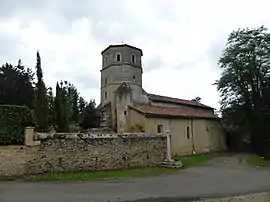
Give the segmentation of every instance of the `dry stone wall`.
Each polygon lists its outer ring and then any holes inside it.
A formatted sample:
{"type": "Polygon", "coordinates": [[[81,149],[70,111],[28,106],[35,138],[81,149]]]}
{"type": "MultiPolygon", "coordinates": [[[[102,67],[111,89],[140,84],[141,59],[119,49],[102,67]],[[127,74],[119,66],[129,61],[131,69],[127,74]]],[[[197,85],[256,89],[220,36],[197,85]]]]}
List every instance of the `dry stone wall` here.
{"type": "Polygon", "coordinates": [[[62,172],[87,171],[109,170],[126,168],[139,167],[154,165],[166,159],[166,151],[167,147],[166,142],[166,136],[153,136],[142,133],[130,134],[132,133],[118,134],[71,134],[73,133],[63,134],[58,133],[52,134],[37,133],[32,137],[40,143],[26,147],[26,154],[32,157],[26,161],[25,167],[26,174],[36,174],[62,172]]]}
{"type": "Polygon", "coordinates": [[[26,151],[24,146],[1,146],[0,149],[0,178],[9,178],[9,176],[19,176],[24,174],[25,172],[25,163],[27,159],[27,156],[26,151]]]}
{"type": "Polygon", "coordinates": [[[41,139],[40,145],[27,148],[27,154],[33,153],[34,158],[28,161],[26,170],[30,174],[34,174],[48,172],[50,173],[68,171],[68,172],[81,170],[88,171],[106,170],[136,167],[147,166],[152,165],[164,160],[166,157],[166,138],[162,137],[120,137],[95,137],[97,138],[89,137],[80,138],[68,137],[64,138],[62,137],[41,139]]]}

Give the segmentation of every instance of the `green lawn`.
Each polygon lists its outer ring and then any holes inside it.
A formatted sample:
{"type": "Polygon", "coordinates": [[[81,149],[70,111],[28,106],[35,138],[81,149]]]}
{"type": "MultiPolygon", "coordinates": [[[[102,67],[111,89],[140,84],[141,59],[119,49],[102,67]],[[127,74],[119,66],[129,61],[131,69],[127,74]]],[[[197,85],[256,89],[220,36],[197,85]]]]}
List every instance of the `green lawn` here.
{"type": "Polygon", "coordinates": [[[181,160],[185,168],[192,166],[197,165],[202,163],[213,159],[219,156],[221,154],[217,153],[208,153],[206,154],[194,155],[179,157],[176,158],[179,160],[181,160]]]}
{"type": "MultiPolygon", "coordinates": [[[[49,174],[37,175],[25,176],[23,180],[38,181],[85,181],[101,179],[125,178],[147,177],[160,175],[165,174],[172,174],[177,172],[181,169],[164,168],[160,167],[148,167],[146,168],[129,169],[119,170],[104,171],[88,172],[82,172],[84,171],[73,173],[61,173],[49,174]]],[[[195,155],[179,157],[177,159],[181,160],[184,165],[184,168],[190,167],[212,159],[219,155],[216,153],[210,153],[212,154],[195,155]]]]}
{"type": "Polygon", "coordinates": [[[124,170],[102,171],[91,172],[87,172],[65,173],[48,174],[40,175],[35,175],[27,176],[24,178],[25,180],[38,181],[86,181],[99,179],[118,178],[128,178],[143,177],[147,177],[159,175],[164,174],[172,174],[177,172],[179,170],[175,169],[166,168],[152,167],[148,167],[146,168],[128,169],[124,170]]]}
{"type": "Polygon", "coordinates": [[[255,166],[264,167],[269,167],[270,169],[270,160],[265,160],[265,159],[254,154],[250,155],[247,158],[246,162],[251,165],[255,166]]]}

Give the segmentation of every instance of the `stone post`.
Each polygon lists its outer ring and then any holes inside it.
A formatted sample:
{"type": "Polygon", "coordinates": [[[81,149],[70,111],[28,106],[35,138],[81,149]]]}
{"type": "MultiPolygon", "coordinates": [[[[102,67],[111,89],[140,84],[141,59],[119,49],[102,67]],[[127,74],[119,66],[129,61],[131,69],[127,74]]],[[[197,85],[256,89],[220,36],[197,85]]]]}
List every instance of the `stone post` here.
{"type": "Polygon", "coordinates": [[[34,141],[34,127],[28,126],[30,127],[26,127],[24,132],[25,140],[25,146],[34,146],[39,144],[41,142],[39,141],[34,141]]]}
{"type": "Polygon", "coordinates": [[[171,157],[171,131],[169,131],[171,130],[167,131],[167,161],[172,162],[173,161],[171,157]]]}

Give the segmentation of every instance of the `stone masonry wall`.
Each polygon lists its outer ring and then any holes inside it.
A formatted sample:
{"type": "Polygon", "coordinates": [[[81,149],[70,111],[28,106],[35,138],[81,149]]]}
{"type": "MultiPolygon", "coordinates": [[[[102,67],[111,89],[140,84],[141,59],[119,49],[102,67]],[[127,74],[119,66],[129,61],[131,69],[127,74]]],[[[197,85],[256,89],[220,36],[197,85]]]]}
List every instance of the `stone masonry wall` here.
{"type": "Polygon", "coordinates": [[[86,171],[90,171],[107,170],[147,166],[156,164],[166,159],[167,144],[166,143],[166,136],[153,136],[145,134],[104,134],[100,135],[78,134],[45,134],[37,133],[34,138],[40,141],[36,144],[26,147],[26,154],[32,157],[26,161],[25,167],[26,174],[33,174],[61,172],[86,171]]]}
{"type": "Polygon", "coordinates": [[[10,176],[16,176],[23,175],[25,172],[25,164],[27,156],[26,151],[24,146],[1,146],[0,149],[0,178],[7,178],[10,176]]]}

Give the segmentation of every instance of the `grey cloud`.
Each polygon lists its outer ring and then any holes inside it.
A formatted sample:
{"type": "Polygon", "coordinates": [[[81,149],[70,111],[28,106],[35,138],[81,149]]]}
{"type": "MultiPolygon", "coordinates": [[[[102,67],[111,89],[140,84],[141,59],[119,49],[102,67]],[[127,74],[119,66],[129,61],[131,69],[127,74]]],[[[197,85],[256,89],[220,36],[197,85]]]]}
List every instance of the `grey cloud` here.
{"type": "Polygon", "coordinates": [[[50,5],[51,0],[46,1],[38,0],[33,1],[31,0],[26,0],[22,1],[18,0],[1,0],[0,3],[0,17],[3,18],[8,18],[19,15],[22,17],[23,16],[32,16],[40,12],[50,5]]]}
{"type": "Polygon", "coordinates": [[[58,71],[53,74],[53,77],[58,81],[65,81],[65,80],[69,81],[75,85],[76,87],[80,86],[80,89],[86,89],[86,90],[99,88],[99,83],[96,78],[93,77],[90,72],[85,72],[85,69],[87,68],[80,67],[76,67],[79,69],[77,70],[81,72],[82,73],[74,74],[74,72],[66,72],[58,71]]]}
{"type": "Polygon", "coordinates": [[[0,27],[0,65],[7,62],[14,62],[14,59],[19,59],[21,55],[20,54],[19,49],[24,46],[24,44],[19,36],[12,33],[8,33],[1,29],[1,25],[0,27]]]}
{"type": "Polygon", "coordinates": [[[160,68],[165,68],[166,66],[166,65],[161,56],[159,55],[152,55],[154,56],[150,57],[151,58],[145,61],[145,65],[143,66],[143,70],[145,70],[147,72],[154,70],[156,70],[160,68]]]}
{"type": "Polygon", "coordinates": [[[207,55],[210,57],[211,63],[215,64],[212,66],[217,67],[218,59],[220,58],[222,53],[225,48],[227,40],[225,33],[220,33],[218,37],[216,37],[216,38],[212,44],[207,51],[207,55]]]}
{"type": "Polygon", "coordinates": [[[174,21],[175,21],[179,18],[177,18],[177,13],[175,12],[180,12],[179,9],[181,8],[176,8],[171,1],[157,0],[149,0],[149,3],[156,13],[157,16],[160,16],[160,18],[171,22],[174,21]]]}
{"type": "MultiPolygon", "coordinates": [[[[117,2],[109,0],[92,1],[86,0],[81,0],[79,4],[73,0],[49,0],[45,1],[41,0],[32,1],[34,0],[15,1],[3,0],[0,3],[0,18],[11,17],[15,15],[26,23],[22,23],[21,27],[28,26],[27,22],[33,19],[40,19],[49,31],[55,32],[66,33],[70,31],[72,27],[72,22],[84,17],[88,19],[92,26],[92,33],[95,38],[103,43],[119,43],[122,41],[129,43],[133,43],[133,38],[145,38],[150,37],[159,40],[169,40],[167,36],[163,34],[160,27],[153,25],[146,24],[143,22],[138,22],[137,18],[129,13],[132,8],[128,7],[127,1],[119,0],[117,2]],[[119,29],[115,31],[110,31],[109,26],[113,25],[117,21],[120,25],[119,29]]],[[[161,0],[158,6],[163,7],[161,0]]],[[[166,13],[170,13],[167,10],[166,13]]]]}

